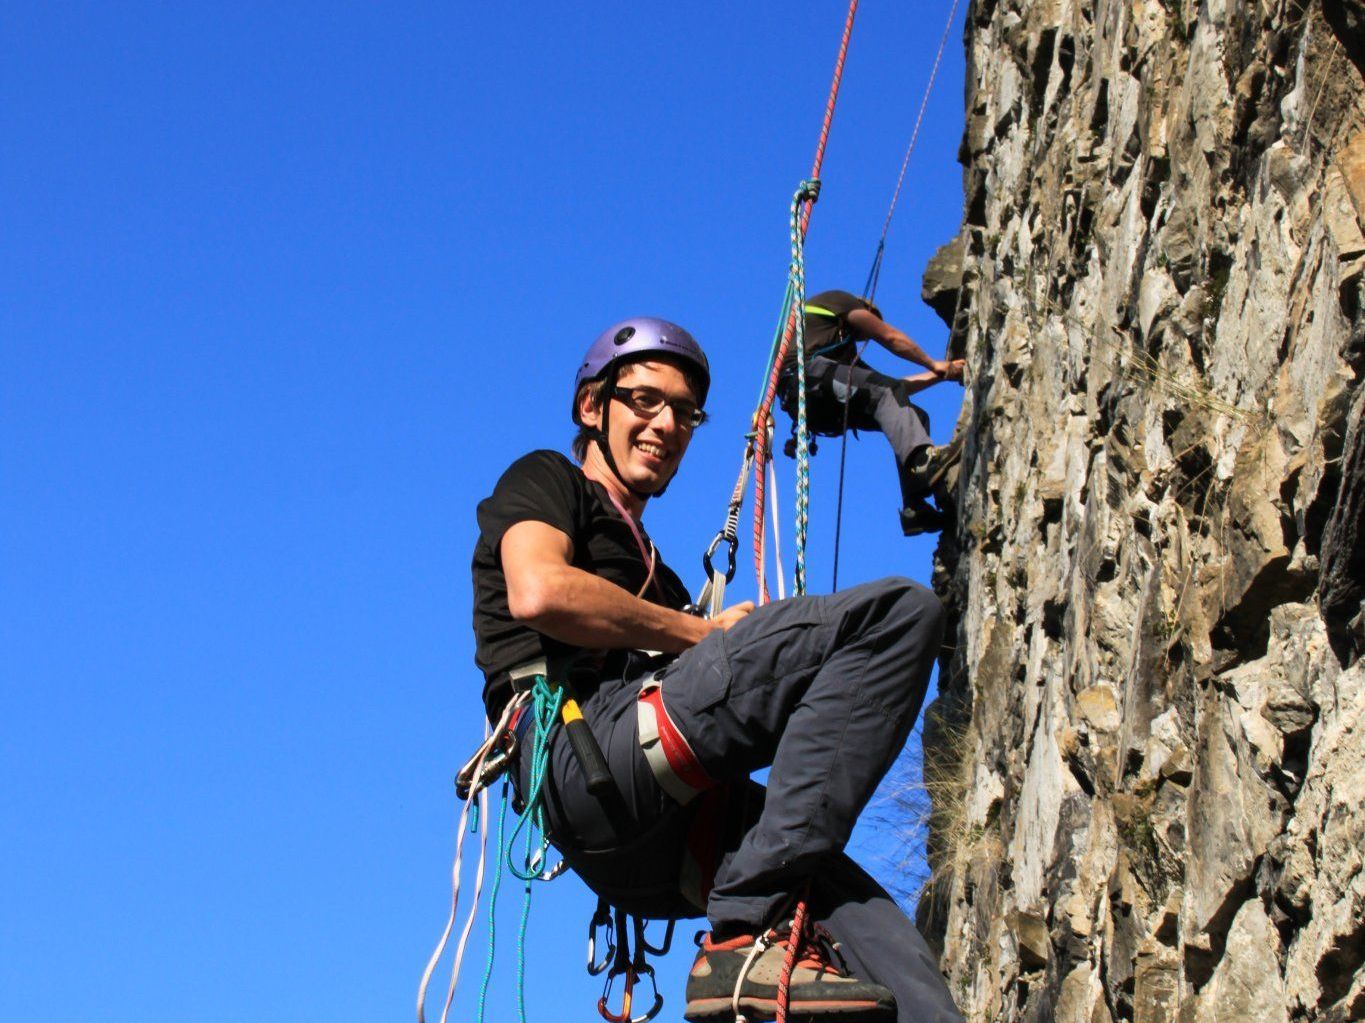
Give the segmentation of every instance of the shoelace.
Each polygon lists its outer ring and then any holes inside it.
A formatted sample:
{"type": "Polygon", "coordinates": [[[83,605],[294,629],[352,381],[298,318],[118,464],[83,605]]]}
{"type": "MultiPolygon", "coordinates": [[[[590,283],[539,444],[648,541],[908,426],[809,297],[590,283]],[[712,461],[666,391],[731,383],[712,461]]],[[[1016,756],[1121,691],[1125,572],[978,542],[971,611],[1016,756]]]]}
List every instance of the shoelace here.
{"type": "MultiPolygon", "coordinates": [[[[825,927],[814,923],[807,923],[799,958],[792,968],[801,967],[810,968],[822,973],[833,973],[840,976],[846,975],[847,971],[838,943],[825,927]]],[[[738,973],[732,996],[732,1010],[736,1023],[747,1023],[747,1017],[741,1012],[740,1003],[743,986],[754,965],[764,952],[774,946],[788,946],[792,939],[792,927],[790,921],[786,926],[770,929],[756,939],[738,973]]]]}

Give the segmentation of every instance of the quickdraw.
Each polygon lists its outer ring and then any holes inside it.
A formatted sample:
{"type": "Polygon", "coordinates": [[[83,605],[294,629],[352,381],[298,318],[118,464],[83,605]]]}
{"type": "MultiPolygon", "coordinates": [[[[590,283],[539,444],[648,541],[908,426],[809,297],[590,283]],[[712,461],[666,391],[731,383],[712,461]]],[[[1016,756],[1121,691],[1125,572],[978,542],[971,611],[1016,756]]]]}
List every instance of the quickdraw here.
{"type": "Polygon", "coordinates": [[[614,910],[604,900],[600,900],[589,927],[588,952],[588,973],[595,976],[607,972],[603,992],[597,1003],[599,1015],[608,1023],[647,1023],[658,1015],[664,1003],[658,988],[653,967],[647,960],[647,955],[665,956],[672,945],[675,921],[668,920],[663,942],[657,948],[648,941],[643,919],[629,917],[623,910],[614,910]],[[648,978],[653,997],[650,1008],[642,1014],[633,1015],[636,987],[641,978],[648,978]],[[620,1012],[614,1012],[608,1007],[617,977],[624,977],[620,1012]],[[607,950],[601,961],[596,959],[596,943],[598,930],[605,931],[607,950]],[[633,943],[629,934],[633,924],[633,943]]]}

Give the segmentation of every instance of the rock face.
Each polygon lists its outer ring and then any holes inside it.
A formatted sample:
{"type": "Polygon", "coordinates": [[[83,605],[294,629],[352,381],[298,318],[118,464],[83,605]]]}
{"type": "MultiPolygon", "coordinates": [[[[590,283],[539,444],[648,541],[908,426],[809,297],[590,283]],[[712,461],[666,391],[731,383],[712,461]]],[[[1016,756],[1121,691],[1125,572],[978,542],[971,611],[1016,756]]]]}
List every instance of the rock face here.
{"type": "Polygon", "coordinates": [[[957,521],[940,546],[935,581],[956,621],[926,737],[926,761],[935,778],[930,887],[921,904],[921,922],[941,943],[950,985],[970,1019],[1084,1022],[1365,1019],[1365,409],[1365,295],[1365,4],[1341,0],[974,0],[969,17],[964,226],[926,274],[925,296],[953,325],[953,347],[970,366],[961,423],[967,442],[953,493],[957,521]]]}

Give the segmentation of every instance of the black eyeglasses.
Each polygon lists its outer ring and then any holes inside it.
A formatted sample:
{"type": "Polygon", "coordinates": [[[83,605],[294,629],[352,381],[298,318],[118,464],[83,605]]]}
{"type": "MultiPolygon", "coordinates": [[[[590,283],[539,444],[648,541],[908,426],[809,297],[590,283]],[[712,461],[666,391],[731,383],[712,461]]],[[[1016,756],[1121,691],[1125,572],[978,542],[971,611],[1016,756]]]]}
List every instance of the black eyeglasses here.
{"type": "Polygon", "coordinates": [[[681,427],[688,430],[695,429],[707,421],[707,414],[693,402],[683,399],[670,399],[657,390],[647,387],[612,387],[611,396],[623,402],[637,415],[646,419],[653,419],[667,406],[673,409],[675,422],[681,427]]]}

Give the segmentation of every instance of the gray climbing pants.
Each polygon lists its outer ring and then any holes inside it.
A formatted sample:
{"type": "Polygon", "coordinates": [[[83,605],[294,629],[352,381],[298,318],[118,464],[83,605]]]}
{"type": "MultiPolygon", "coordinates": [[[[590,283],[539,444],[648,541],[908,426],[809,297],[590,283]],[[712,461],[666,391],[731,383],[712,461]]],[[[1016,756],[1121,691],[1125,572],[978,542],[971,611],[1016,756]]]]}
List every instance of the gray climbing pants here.
{"type": "MultiPolygon", "coordinates": [[[[903,747],[919,711],[942,639],[943,609],[932,592],[907,579],[886,578],[826,596],[799,597],[766,605],[677,657],[662,672],[662,700],[711,780],[734,787],[725,820],[714,839],[715,874],[705,912],[714,928],[758,933],[809,883],[811,912],[837,938],[854,973],[889,987],[897,999],[901,1023],[961,1020],[928,945],[891,897],[843,852],[855,822],[903,747]],[[746,780],[752,771],[771,766],[766,792],[746,780]]],[[[638,744],[636,704],[642,683],[650,674],[606,680],[582,707],[620,790],[605,802],[587,792],[578,763],[562,733],[555,735],[546,794],[550,833],[562,850],[594,851],[580,858],[586,880],[610,899],[628,891],[676,891],[691,818],[700,799],[684,807],[660,788],[638,744]]]]}
{"type": "Polygon", "coordinates": [[[908,400],[902,380],[877,372],[864,364],[846,365],[817,355],[808,365],[808,399],[828,408],[838,407],[838,421],[819,424],[821,428],[836,432],[842,429],[842,404],[849,401],[848,426],[855,430],[879,431],[886,436],[894,454],[904,505],[909,506],[914,498],[922,496],[922,490],[915,489],[910,478],[910,461],[914,452],[932,442],[927,427],[928,414],[908,400]]]}

